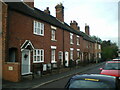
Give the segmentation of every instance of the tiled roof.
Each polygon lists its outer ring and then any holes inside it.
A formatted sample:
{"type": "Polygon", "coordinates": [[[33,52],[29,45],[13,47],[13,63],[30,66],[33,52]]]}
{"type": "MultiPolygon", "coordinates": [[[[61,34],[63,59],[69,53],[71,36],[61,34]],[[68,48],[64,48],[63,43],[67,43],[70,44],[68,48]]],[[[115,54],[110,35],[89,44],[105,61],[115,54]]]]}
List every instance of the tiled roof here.
{"type": "Polygon", "coordinates": [[[55,26],[60,28],[64,30],[66,30],[73,33],[83,37],[84,39],[89,41],[92,42],[96,42],[94,40],[84,33],[80,31],[75,30],[68,25],[68,24],[64,22],[64,23],[60,21],[56,18],[51,15],[47,14],[40,10],[36,8],[32,8],[28,6],[22,2],[8,2],[10,3],[7,2],[9,9],[11,9],[26,15],[34,18],[38,20],[41,20],[55,26]]]}

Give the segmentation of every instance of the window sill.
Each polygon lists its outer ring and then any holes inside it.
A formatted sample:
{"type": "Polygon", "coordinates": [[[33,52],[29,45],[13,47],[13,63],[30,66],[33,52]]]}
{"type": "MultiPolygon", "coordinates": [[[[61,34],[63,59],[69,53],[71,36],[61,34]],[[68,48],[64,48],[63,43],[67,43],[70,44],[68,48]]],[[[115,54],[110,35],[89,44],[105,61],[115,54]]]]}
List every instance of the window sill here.
{"type": "Polygon", "coordinates": [[[33,61],[33,63],[41,63],[45,61],[43,61],[33,61]]]}
{"type": "Polygon", "coordinates": [[[51,63],[57,63],[57,61],[51,61],[51,63]]]}
{"type": "Polygon", "coordinates": [[[45,35],[35,34],[34,32],[34,35],[39,36],[43,36],[45,35]]]}
{"type": "Polygon", "coordinates": [[[75,43],[70,43],[72,45],[75,43]]]}
{"type": "Polygon", "coordinates": [[[51,39],[51,40],[56,42],[58,40],[55,40],[51,39]]]}

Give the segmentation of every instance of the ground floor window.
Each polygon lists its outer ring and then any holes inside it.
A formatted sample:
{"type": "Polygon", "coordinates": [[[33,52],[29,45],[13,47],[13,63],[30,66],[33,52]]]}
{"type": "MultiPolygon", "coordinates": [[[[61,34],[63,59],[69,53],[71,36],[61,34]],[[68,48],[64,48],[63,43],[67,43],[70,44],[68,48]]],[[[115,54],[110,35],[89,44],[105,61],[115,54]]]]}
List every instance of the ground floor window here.
{"type": "Polygon", "coordinates": [[[77,58],[80,58],[80,51],[77,51],[77,58]]]}
{"type": "Polygon", "coordinates": [[[16,62],[17,60],[17,48],[10,48],[9,51],[9,57],[8,62],[16,62]]]}
{"type": "Polygon", "coordinates": [[[73,60],[73,49],[71,49],[70,52],[70,59],[73,60]]]}
{"type": "Polygon", "coordinates": [[[51,61],[52,63],[55,62],[55,49],[52,49],[51,52],[51,61]]]}
{"type": "Polygon", "coordinates": [[[44,62],[44,50],[42,49],[35,49],[33,52],[33,62],[44,62]]]}
{"type": "Polygon", "coordinates": [[[99,53],[99,58],[101,58],[101,53],[99,53]]]}
{"type": "Polygon", "coordinates": [[[63,52],[61,51],[59,51],[58,56],[62,66],[63,63],[63,52]]]}

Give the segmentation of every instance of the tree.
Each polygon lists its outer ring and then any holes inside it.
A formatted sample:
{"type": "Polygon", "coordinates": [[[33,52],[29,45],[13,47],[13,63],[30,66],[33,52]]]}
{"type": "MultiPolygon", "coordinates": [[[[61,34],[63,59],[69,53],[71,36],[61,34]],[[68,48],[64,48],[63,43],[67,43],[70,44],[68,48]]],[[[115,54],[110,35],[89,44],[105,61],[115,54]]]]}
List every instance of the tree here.
{"type": "Polygon", "coordinates": [[[99,37],[92,35],[94,36],[91,36],[92,39],[98,42],[102,43],[102,41],[99,37]]]}
{"type": "Polygon", "coordinates": [[[116,43],[112,43],[109,39],[108,41],[103,41],[102,44],[102,59],[106,60],[109,59],[114,58],[118,56],[117,52],[118,50],[118,45],[117,47],[116,43]]]}

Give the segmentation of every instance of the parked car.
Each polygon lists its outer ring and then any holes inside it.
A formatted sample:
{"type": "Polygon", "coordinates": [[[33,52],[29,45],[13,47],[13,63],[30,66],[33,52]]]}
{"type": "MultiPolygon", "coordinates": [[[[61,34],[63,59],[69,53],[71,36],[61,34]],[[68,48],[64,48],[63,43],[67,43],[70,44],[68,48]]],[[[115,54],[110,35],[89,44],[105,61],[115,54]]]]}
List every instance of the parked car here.
{"type": "Polygon", "coordinates": [[[118,57],[116,58],[111,60],[116,61],[120,61],[120,57],[118,57]]]}
{"type": "Polygon", "coordinates": [[[104,67],[105,68],[100,68],[101,71],[100,74],[109,75],[114,76],[120,78],[120,61],[116,61],[112,60],[114,61],[107,61],[104,67]]]}
{"type": "Polygon", "coordinates": [[[88,90],[90,88],[91,90],[91,88],[95,90],[98,89],[102,90],[100,88],[104,89],[107,90],[105,89],[110,90],[108,89],[112,90],[110,89],[115,90],[119,90],[118,87],[118,82],[116,78],[117,77],[107,75],[95,74],[84,74],[82,75],[76,75],[70,78],[65,87],[66,88],[71,90],[72,89],[76,89],[74,88],[79,89],[84,89],[82,90],[87,89],[88,90]]]}

